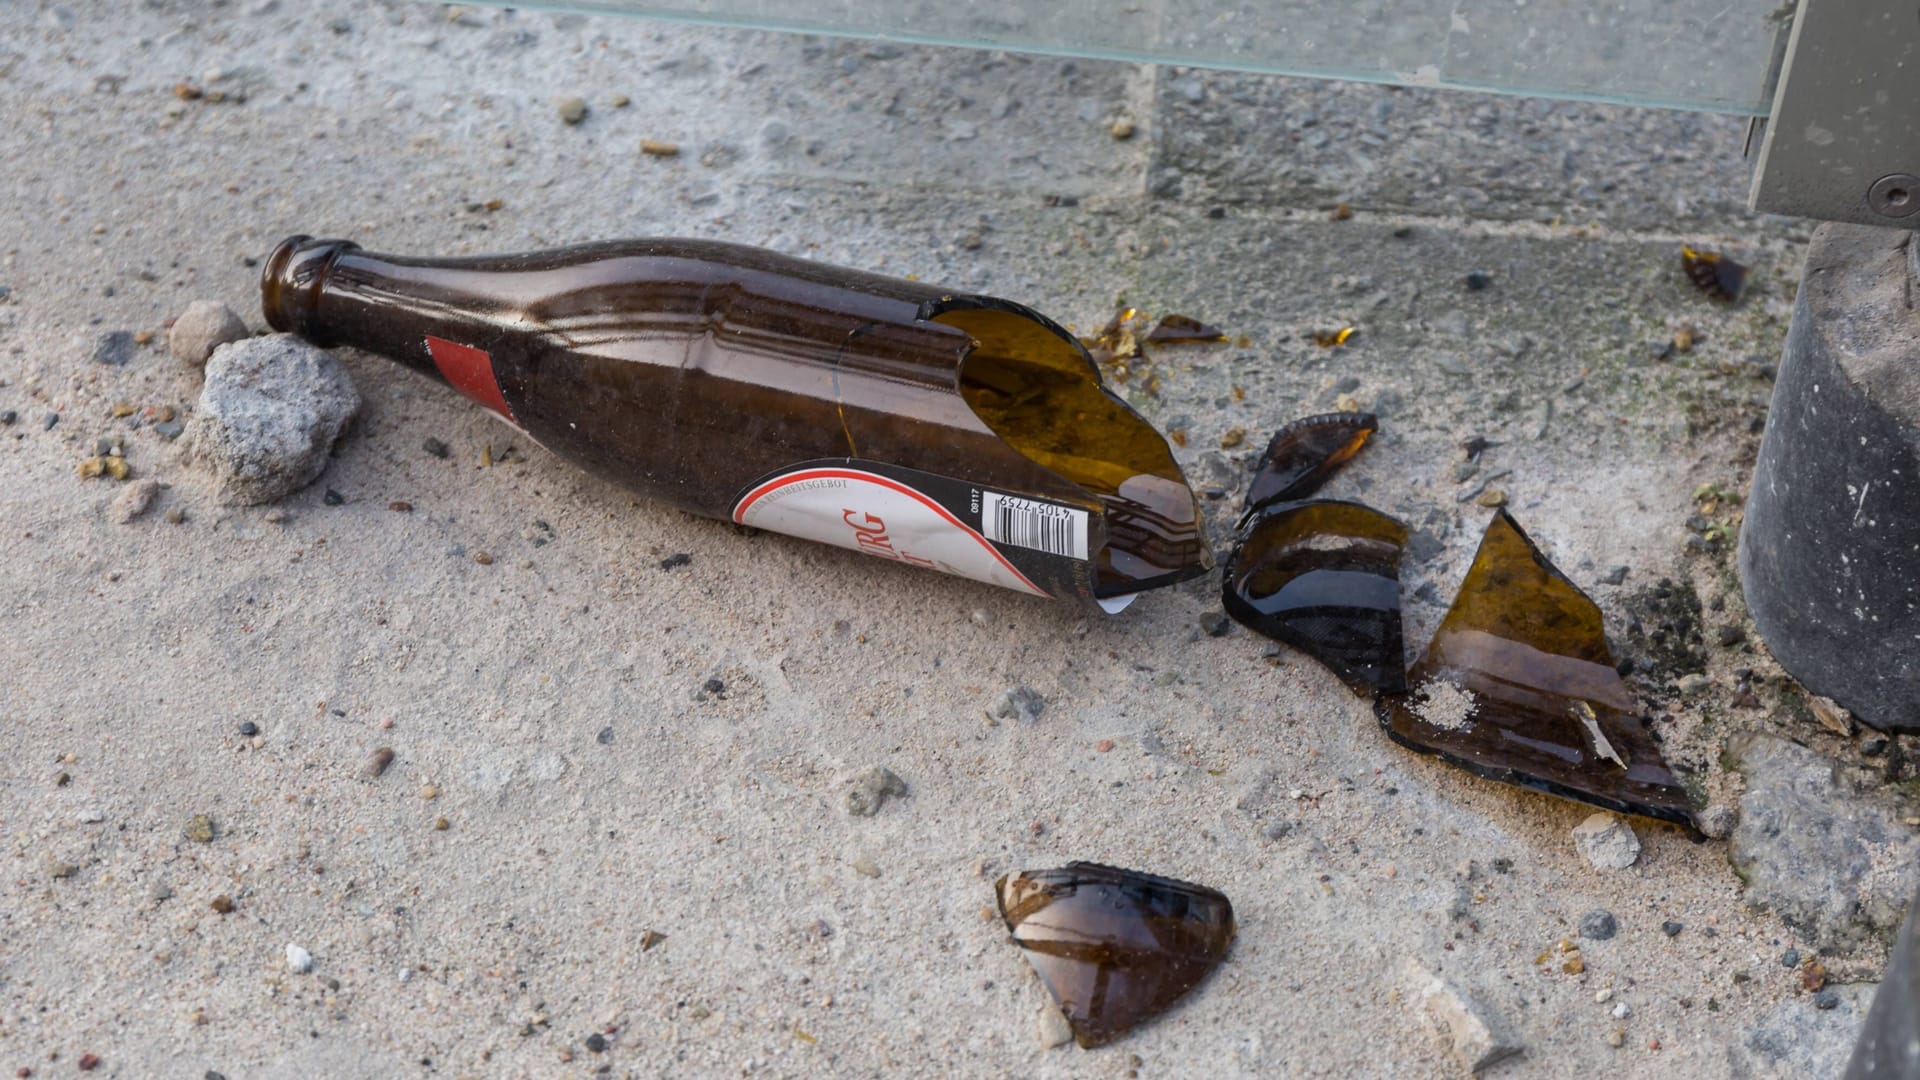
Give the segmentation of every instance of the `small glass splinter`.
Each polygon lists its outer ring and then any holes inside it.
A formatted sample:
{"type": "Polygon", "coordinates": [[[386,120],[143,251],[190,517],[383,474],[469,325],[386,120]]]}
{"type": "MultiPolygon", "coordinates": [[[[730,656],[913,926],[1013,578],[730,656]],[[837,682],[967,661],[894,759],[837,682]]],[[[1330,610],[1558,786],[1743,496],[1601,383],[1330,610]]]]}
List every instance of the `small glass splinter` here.
{"type": "Polygon", "coordinates": [[[1478,775],[1614,810],[1691,826],[1691,808],[1678,778],[1668,769],[1631,693],[1615,669],[1600,609],[1549,562],[1504,509],[1491,521],[1467,577],[1427,651],[1407,674],[1408,692],[1377,696],[1374,710],[1390,737],[1413,750],[1436,755],[1478,775]]]}
{"type": "Polygon", "coordinates": [[[1163,317],[1144,339],[1149,343],[1158,344],[1212,343],[1228,340],[1226,333],[1189,316],[1177,314],[1170,314],[1163,317]]]}
{"type": "Polygon", "coordinates": [[[1165,1011],[1221,963],[1236,933],[1231,904],[1223,894],[1207,887],[1098,864],[1076,862],[1059,869],[1022,872],[1000,878],[995,886],[1000,912],[1010,932],[1061,1009],[1080,1047],[1091,1048],[1109,1043],[1141,1023],[1165,1011]]]}
{"type": "Polygon", "coordinates": [[[1245,532],[1228,561],[1223,583],[1223,604],[1228,614],[1247,627],[1305,652],[1331,669],[1358,694],[1402,691],[1406,686],[1397,570],[1408,533],[1402,524],[1375,510],[1356,503],[1324,500],[1275,506],[1261,512],[1245,532]]]}
{"type": "Polygon", "coordinates": [[[1683,269],[1693,284],[1711,297],[1731,303],[1737,302],[1743,291],[1747,273],[1747,267],[1717,252],[1699,251],[1683,245],[1681,257],[1683,269]]]}
{"type": "Polygon", "coordinates": [[[1378,429],[1377,417],[1368,413],[1333,413],[1307,417],[1282,427],[1272,437],[1248,489],[1242,522],[1264,506],[1303,499],[1313,495],[1341,465],[1355,456],[1378,429]]]}

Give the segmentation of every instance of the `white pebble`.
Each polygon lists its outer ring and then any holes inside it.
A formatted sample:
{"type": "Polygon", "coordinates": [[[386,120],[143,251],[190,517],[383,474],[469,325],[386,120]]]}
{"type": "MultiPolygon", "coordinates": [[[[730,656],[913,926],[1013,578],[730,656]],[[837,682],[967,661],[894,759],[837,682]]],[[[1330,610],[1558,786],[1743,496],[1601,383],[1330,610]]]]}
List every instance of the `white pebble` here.
{"type": "Polygon", "coordinates": [[[1594,1000],[1598,1003],[1604,1003],[1610,1000],[1613,996],[1613,990],[1610,988],[1603,988],[1595,993],[1594,1000]]]}
{"type": "Polygon", "coordinates": [[[89,809],[81,812],[79,816],[80,823],[85,824],[93,824],[105,821],[103,812],[97,809],[89,809]]]}
{"type": "Polygon", "coordinates": [[[1631,1015],[1632,1010],[1626,1002],[1623,1001],[1616,1004],[1611,1014],[1617,1019],[1624,1019],[1631,1015]]]}
{"type": "Polygon", "coordinates": [[[297,974],[305,974],[311,972],[314,963],[312,955],[305,949],[295,944],[287,944],[285,953],[287,964],[291,971],[297,974]]]}

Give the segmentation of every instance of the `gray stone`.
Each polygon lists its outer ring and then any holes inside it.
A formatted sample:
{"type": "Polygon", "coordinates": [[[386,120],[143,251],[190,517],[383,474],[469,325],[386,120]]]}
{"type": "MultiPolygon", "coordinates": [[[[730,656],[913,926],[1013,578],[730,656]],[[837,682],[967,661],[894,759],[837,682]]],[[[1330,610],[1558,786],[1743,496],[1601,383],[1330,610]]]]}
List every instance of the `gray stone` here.
{"type": "Polygon", "coordinates": [[[1453,1051],[1469,1072],[1476,1073],[1523,1052],[1524,1047],[1502,1020],[1481,1000],[1414,961],[1409,961],[1405,969],[1414,989],[1415,1000],[1429,1017],[1444,1027],[1450,1035],[1453,1051]]]}
{"type": "Polygon", "coordinates": [[[857,816],[874,816],[888,799],[909,796],[909,788],[901,778],[885,767],[876,766],[866,770],[856,778],[845,796],[845,806],[848,813],[857,816]]]}
{"type": "Polygon", "coordinates": [[[124,366],[132,360],[136,346],[134,336],[131,332],[122,330],[103,333],[95,340],[92,356],[93,361],[112,366],[124,366]]]}
{"type": "Polygon", "coordinates": [[[287,965],[292,972],[298,974],[305,974],[312,971],[314,963],[312,955],[305,949],[298,945],[289,943],[286,947],[285,953],[287,965]]]}
{"type": "Polygon", "coordinates": [[[1743,1033],[1728,1043],[1729,1073],[1735,1078],[1812,1077],[1839,1077],[1875,993],[1873,984],[1851,984],[1832,990],[1832,1008],[1820,1009],[1812,995],[1794,994],[1779,1002],[1743,1033]]]}
{"type": "Polygon", "coordinates": [[[360,400],[346,371],[331,355],[291,335],[273,335],[220,346],[209,362],[198,408],[187,429],[193,456],[213,469],[222,500],[240,505],[272,502],[312,482],[325,470],[329,450],[347,422],[359,408],[360,400]]]}
{"type": "Polygon", "coordinates": [[[131,482],[113,501],[108,511],[113,520],[122,524],[130,522],[147,511],[160,490],[158,482],[151,479],[141,479],[131,482]]]}
{"type": "Polygon", "coordinates": [[[1585,913],[1581,918],[1579,924],[1579,933],[1582,938],[1595,941],[1604,941],[1613,938],[1617,932],[1617,921],[1611,913],[1604,910],[1595,910],[1585,913]]]}
{"type": "Polygon", "coordinates": [[[1729,860],[1745,884],[1748,904],[1769,909],[1816,943],[1840,946],[1895,928],[1920,883],[1920,844],[1894,808],[1845,782],[1836,763],[1814,751],[1773,736],[1756,736],[1737,741],[1730,749],[1747,782],[1739,822],[1731,833],[1729,860]]]}
{"type": "Polygon", "coordinates": [[[997,719],[1016,719],[1023,723],[1033,723],[1043,714],[1047,702],[1039,693],[1026,686],[1016,686],[1006,691],[992,709],[990,714],[997,719]]]}
{"type": "Polygon", "coordinates": [[[568,125],[576,125],[582,122],[588,114],[589,108],[587,103],[583,98],[576,96],[570,96],[559,99],[556,103],[556,111],[561,120],[568,125]]]}
{"type": "Polygon", "coordinates": [[[1910,305],[1908,232],[1826,224],[1814,235],[1782,358],[1743,524],[1739,553],[1740,576],[1756,626],[1777,660],[1813,693],[1835,699],[1861,722],[1883,730],[1920,732],[1920,537],[1920,412],[1920,326],[1910,305]]]}
{"type": "Polygon", "coordinates": [[[1637,837],[1625,820],[1608,813],[1594,813],[1573,829],[1571,834],[1579,850],[1595,868],[1605,870],[1621,870],[1633,866],[1642,848],[1637,837]]]}
{"type": "Polygon", "coordinates": [[[216,348],[222,345],[243,340],[250,335],[248,329],[240,317],[223,303],[207,300],[193,301],[176,319],[168,334],[169,350],[176,359],[196,367],[204,366],[216,348]]]}

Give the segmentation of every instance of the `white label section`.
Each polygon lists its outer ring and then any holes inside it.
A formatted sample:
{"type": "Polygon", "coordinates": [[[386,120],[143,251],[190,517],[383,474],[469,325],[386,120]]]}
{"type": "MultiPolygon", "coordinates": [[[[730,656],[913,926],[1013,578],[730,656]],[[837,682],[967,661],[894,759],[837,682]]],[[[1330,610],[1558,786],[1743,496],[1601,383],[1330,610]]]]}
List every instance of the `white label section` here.
{"type": "Polygon", "coordinates": [[[919,566],[1037,596],[1048,597],[982,536],[930,497],[899,481],[853,468],[823,467],[799,470],[761,484],[741,499],[732,516],[737,523],[858,551],[884,560],[919,566]]]}
{"type": "Polygon", "coordinates": [[[982,492],[982,529],[987,539],[1083,561],[1087,558],[1087,512],[1071,507],[991,492],[982,492]]]}

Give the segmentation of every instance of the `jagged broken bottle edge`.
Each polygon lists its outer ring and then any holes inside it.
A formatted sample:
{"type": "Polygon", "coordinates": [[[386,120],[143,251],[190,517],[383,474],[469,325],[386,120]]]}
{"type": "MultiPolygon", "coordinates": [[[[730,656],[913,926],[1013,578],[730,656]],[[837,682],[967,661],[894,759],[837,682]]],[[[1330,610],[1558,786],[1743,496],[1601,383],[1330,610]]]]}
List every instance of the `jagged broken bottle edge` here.
{"type": "Polygon", "coordinates": [[[1059,868],[1020,871],[999,878],[993,887],[1003,922],[1068,1022],[1078,1046],[1089,1049],[1104,1045],[1173,1008],[1212,974],[1230,950],[1237,929],[1230,900],[1220,891],[1203,885],[1103,864],[1076,861],[1059,868]]]}
{"type": "Polygon", "coordinates": [[[1260,458],[1245,497],[1241,524],[1247,523],[1261,508],[1310,498],[1350,460],[1361,451],[1378,429],[1378,417],[1366,412],[1338,412],[1307,416],[1284,425],[1273,434],[1260,458]]]}
{"type": "Polygon", "coordinates": [[[1185,580],[1212,568],[1197,501],[1160,433],[1105,387],[1092,360],[1064,328],[1021,304],[801,260],[741,245],[685,240],[616,241],[534,253],[438,260],[372,255],[347,242],[296,237],[280,245],[262,267],[262,296],[269,323],[324,344],[356,345],[448,382],[561,456],[628,488],[704,516],[738,520],[783,502],[823,522],[743,522],[1041,595],[1120,596],[1185,580]],[[1105,416],[1145,432],[1157,450],[1134,490],[1099,494],[1009,445],[961,394],[960,383],[978,349],[969,332],[936,320],[965,310],[1024,323],[1056,344],[1056,368],[1072,367],[1105,416]],[[896,494],[925,536],[952,534],[951,557],[918,559],[889,533],[861,533],[806,502],[803,484],[840,484],[896,494]],[[625,403],[643,402],[650,416],[695,414],[690,430],[733,449],[699,461],[724,474],[717,484],[689,474],[696,450],[664,463],[629,416],[588,392],[597,381],[625,382],[625,403]],[[992,538],[984,506],[996,494],[1010,500],[1025,537],[992,538]],[[729,379],[752,408],[715,409],[714,377],[729,379]],[[695,409],[681,409],[688,381],[702,383],[695,409]],[[756,364],[772,364],[779,377],[739,378],[756,364]],[[624,330],[644,329],[655,343],[652,353],[624,330]],[[1129,500],[1159,516],[1114,511],[1129,500]],[[579,370],[555,374],[556,357],[572,359],[579,370]],[[694,363],[662,362],[675,345],[694,363]],[[1116,543],[1107,526],[1118,519],[1127,534],[1116,543]],[[1072,519],[1064,531],[1034,516],[1072,519]],[[1131,557],[1123,568],[1093,562],[1131,557]]]}
{"type": "Polygon", "coordinates": [[[1691,803],[1616,669],[1598,605],[1555,567],[1504,508],[1491,519],[1465,580],[1423,656],[1409,669],[1404,692],[1376,694],[1374,711],[1388,738],[1408,749],[1437,757],[1478,776],[1609,810],[1695,827],[1691,803]]]}

